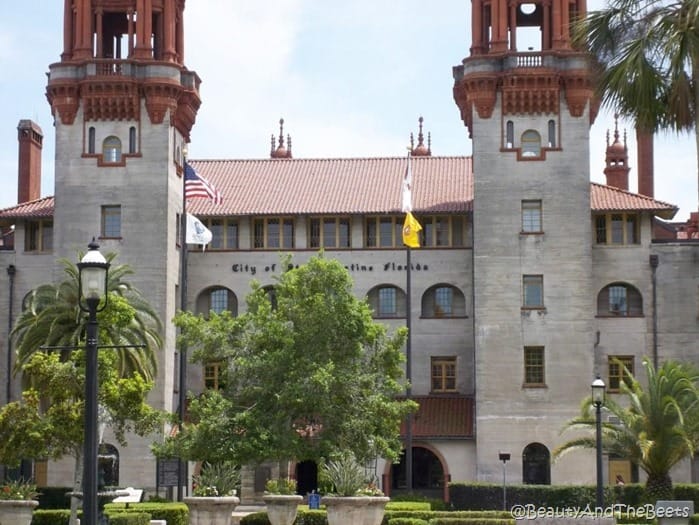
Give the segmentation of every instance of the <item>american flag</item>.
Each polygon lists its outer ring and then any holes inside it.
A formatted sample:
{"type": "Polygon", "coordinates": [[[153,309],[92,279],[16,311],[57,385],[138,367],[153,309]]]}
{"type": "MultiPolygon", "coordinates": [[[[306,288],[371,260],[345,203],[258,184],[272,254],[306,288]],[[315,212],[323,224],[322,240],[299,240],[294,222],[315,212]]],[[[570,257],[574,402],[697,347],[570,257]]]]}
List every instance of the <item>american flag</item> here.
{"type": "Polygon", "coordinates": [[[222,204],[223,198],[218,190],[202,176],[198,174],[192,166],[185,162],[185,182],[184,184],[185,198],[208,198],[218,205],[222,204]]]}

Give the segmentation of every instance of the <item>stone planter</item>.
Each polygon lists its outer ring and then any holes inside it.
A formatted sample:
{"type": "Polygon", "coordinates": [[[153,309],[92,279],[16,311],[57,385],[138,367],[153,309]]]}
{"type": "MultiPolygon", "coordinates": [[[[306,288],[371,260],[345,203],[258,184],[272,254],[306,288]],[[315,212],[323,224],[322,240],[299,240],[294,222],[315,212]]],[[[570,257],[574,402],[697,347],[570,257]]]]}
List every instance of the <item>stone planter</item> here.
{"type": "Polygon", "coordinates": [[[189,513],[189,525],[231,525],[232,519],[232,513],[240,501],[238,497],[232,496],[227,497],[187,497],[182,499],[187,506],[189,513]]]}
{"type": "Polygon", "coordinates": [[[380,525],[384,515],[386,503],[391,499],[387,497],[372,497],[366,496],[350,497],[324,496],[321,501],[326,506],[328,525],[380,525]]]}
{"type": "Polygon", "coordinates": [[[269,494],[263,496],[266,508],[267,515],[271,525],[293,525],[297,515],[298,505],[303,502],[303,497],[299,495],[287,495],[269,494]]]}
{"type": "Polygon", "coordinates": [[[34,508],[38,506],[38,501],[32,500],[0,500],[0,524],[25,525],[30,525],[32,520],[32,515],[34,508]]]}

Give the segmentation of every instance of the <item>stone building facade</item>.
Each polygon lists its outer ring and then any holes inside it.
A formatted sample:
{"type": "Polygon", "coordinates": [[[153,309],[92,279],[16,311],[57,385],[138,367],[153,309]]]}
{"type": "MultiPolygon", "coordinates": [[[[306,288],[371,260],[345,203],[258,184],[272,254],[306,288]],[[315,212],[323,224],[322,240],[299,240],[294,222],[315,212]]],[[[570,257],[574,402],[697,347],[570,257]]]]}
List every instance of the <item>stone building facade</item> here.
{"type": "MultiPolygon", "coordinates": [[[[509,453],[508,479],[516,483],[570,483],[594,480],[592,453],[574,453],[553,464],[549,455],[565,438],[560,433],[599,373],[614,396],[622,377],[616,358],[638,372],[643,358],[696,360],[699,347],[699,248],[694,221],[682,228],[670,223],[677,207],[654,199],[645,173],[645,196],[628,192],[628,152],[616,129],[607,149],[607,185],[590,183],[589,130],[598,110],[586,55],[572,48],[566,22],[586,9],[584,0],[520,1],[472,0],[472,52],[454,70],[454,98],[473,141],[473,157],[433,157],[421,128],[409,158],[294,159],[282,129],[267,159],[189,160],[190,165],[223,193],[222,205],[192,198],[186,205],[214,234],[205,252],[194,247],[188,252],[186,308],[204,313],[214,308],[242,312],[252,278],[270,287],[281,270],[280,254],[291,253],[292,264],[301,264],[320,250],[344,263],[354,280],[356,295],[369,299],[378,320],[396,328],[411,320],[411,393],[421,405],[410,433],[414,460],[413,488],[441,497],[449,480],[500,481],[502,473],[501,453],[509,453]],[[401,183],[409,162],[413,177],[413,210],[423,226],[422,247],[411,251],[410,298],[407,293],[407,253],[401,242],[401,183]],[[539,27],[541,50],[521,52],[515,37],[517,27],[539,27]]],[[[62,60],[49,66],[47,93],[56,122],[56,168],[54,197],[39,198],[41,130],[29,120],[19,123],[19,189],[17,206],[0,211],[3,238],[0,265],[8,269],[6,284],[0,287],[0,310],[8,314],[0,326],[0,374],[8,383],[2,401],[18,399],[18,383],[9,376],[13,350],[7,331],[22,308],[22,298],[37,284],[62,277],[57,258],[73,258],[97,235],[103,252],[118,252],[118,260],[135,268],[134,280],[166,324],[157,385],[149,401],[158,408],[176,412],[180,391],[174,326],[169,322],[181,304],[179,224],[183,206],[185,147],[199,107],[199,77],[183,65],[184,0],[89,0],[66,6],[62,60]]],[[[156,463],[149,446],[152,439],[132,439],[127,449],[112,448],[119,458],[119,484],[156,489],[156,463]]],[[[405,467],[377,461],[377,472],[387,493],[406,488],[405,467]]],[[[71,462],[56,462],[37,468],[38,481],[55,486],[70,483],[71,462]]],[[[203,368],[188,367],[187,388],[196,392],[216,385],[218,363],[203,368]]],[[[607,479],[638,477],[625,458],[606,458],[607,479]]],[[[302,463],[290,465],[303,490],[314,488],[314,466],[302,463]]],[[[245,497],[253,500],[269,470],[249,476],[245,497]]],[[[678,468],[677,479],[696,480],[690,462],[678,468]]]]}

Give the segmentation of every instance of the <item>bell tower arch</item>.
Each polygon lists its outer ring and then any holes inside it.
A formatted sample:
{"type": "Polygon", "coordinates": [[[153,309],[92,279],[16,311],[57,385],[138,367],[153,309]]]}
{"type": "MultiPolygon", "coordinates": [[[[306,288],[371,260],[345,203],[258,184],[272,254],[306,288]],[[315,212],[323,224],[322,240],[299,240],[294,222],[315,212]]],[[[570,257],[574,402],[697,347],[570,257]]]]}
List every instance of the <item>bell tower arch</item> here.
{"type": "MultiPolygon", "coordinates": [[[[586,0],[472,0],[472,43],[469,56],[453,69],[455,102],[472,139],[474,188],[473,251],[474,298],[474,329],[478,479],[497,481],[499,473],[497,459],[499,450],[521,450],[534,441],[553,449],[560,441],[559,431],[567,420],[575,416],[579,400],[587,394],[589,382],[581,377],[594,377],[592,265],[589,154],[589,130],[598,110],[588,54],[574,45],[571,33],[572,22],[586,13],[586,0]],[[558,407],[571,407],[571,411],[550,411],[554,401],[558,407]]],[[[581,474],[563,459],[554,466],[551,480],[573,483],[581,474]]],[[[515,471],[522,470],[521,459],[513,458],[515,471]]]]}

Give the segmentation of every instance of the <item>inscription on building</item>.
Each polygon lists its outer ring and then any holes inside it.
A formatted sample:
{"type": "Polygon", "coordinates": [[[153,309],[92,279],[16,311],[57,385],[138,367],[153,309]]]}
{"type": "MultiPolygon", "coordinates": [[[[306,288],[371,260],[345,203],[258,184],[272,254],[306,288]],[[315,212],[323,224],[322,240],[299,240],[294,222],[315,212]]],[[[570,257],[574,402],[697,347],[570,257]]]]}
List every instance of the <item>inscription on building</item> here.
{"type": "MultiPolygon", "coordinates": [[[[385,263],[375,264],[354,263],[346,264],[345,267],[349,272],[356,272],[361,273],[378,271],[389,272],[404,272],[408,270],[408,265],[404,263],[386,262],[385,263]]],[[[246,263],[234,263],[231,267],[232,273],[255,275],[259,272],[264,273],[276,272],[282,266],[276,263],[265,265],[261,265],[246,263]]],[[[428,271],[430,267],[426,264],[415,263],[410,265],[411,271],[428,271]]],[[[289,264],[285,270],[296,268],[300,265],[289,264]]]]}

